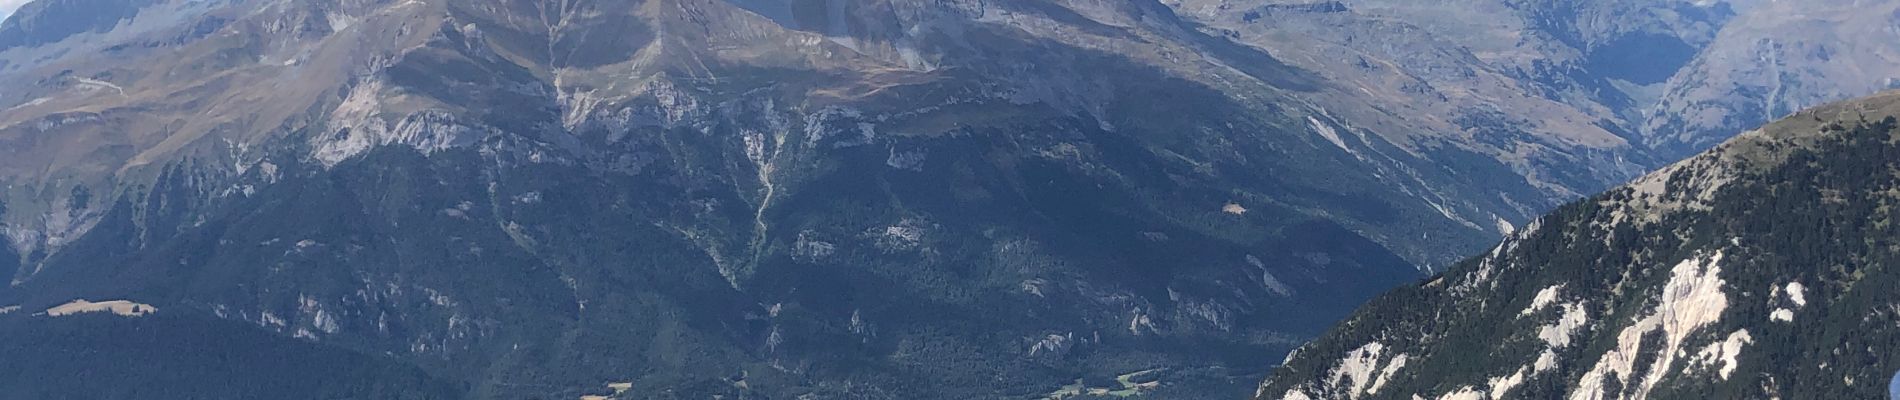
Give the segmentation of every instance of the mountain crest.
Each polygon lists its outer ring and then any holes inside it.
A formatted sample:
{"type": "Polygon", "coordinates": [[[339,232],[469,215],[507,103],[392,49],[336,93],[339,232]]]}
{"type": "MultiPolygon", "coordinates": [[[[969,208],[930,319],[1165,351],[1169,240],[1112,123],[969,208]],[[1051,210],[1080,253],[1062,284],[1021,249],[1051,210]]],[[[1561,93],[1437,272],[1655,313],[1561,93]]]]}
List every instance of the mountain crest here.
{"type": "Polygon", "coordinates": [[[1900,366],[1900,355],[1886,345],[1900,337],[1900,316],[1881,308],[1900,302],[1889,288],[1900,276],[1886,261],[1895,258],[1891,186],[1899,183],[1900,93],[1890,92],[1804,111],[1602,195],[1564,207],[1508,239],[1493,252],[1468,261],[1420,285],[1399,289],[1368,305],[1329,334],[1303,347],[1270,377],[1255,396],[1262,399],[1507,398],[1633,399],[1669,397],[1875,398],[1882,393],[1877,385],[1840,385],[1844,382],[1881,382],[1900,366]]]}

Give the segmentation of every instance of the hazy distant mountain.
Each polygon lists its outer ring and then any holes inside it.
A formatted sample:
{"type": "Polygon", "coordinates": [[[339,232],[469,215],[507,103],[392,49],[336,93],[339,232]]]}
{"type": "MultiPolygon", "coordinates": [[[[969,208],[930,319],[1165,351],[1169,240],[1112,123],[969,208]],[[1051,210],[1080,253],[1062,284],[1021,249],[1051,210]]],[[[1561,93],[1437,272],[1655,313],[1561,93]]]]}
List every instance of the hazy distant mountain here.
{"type": "MultiPolygon", "coordinates": [[[[1386,110],[1419,109],[1417,113],[1397,113],[1396,119],[1449,118],[1472,109],[1503,109],[1506,115],[1535,116],[1521,128],[1536,137],[1602,130],[1634,142],[1644,155],[1629,162],[1652,167],[1651,160],[1672,161],[1707,148],[1735,134],[1807,107],[1895,87],[1900,71],[1892,28],[1899,1],[1686,1],[1652,0],[1571,1],[1443,0],[1417,1],[1168,0],[1175,8],[1240,41],[1272,50],[1281,60],[1360,87],[1386,110]],[[1580,121],[1597,126],[1561,125],[1554,121],[1580,121]]],[[[1589,168],[1600,176],[1614,169],[1600,163],[1589,168]]],[[[1354,115],[1359,119],[1378,118],[1374,113],[1354,115]]]]}
{"type": "Polygon", "coordinates": [[[1679,398],[1881,398],[1900,361],[1900,270],[1894,269],[1900,235],[1894,224],[1894,187],[1900,184],[1900,93],[1889,93],[1801,112],[1625,186],[1557,210],[1492,250],[1419,285],[1402,288],[1373,301],[1330,333],[1300,349],[1266,381],[1256,397],[1270,399],[1468,399],[1527,398],[1612,399],[1679,398]]]}
{"type": "Polygon", "coordinates": [[[1896,24],[1900,24],[1900,1],[1823,0],[1764,2],[1731,21],[1694,61],[1671,77],[1660,92],[1661,97],[1645,118],[1646,143],[1664,156],[1685,155],[1723,141],[1729,134],[1766,123],[1802,109],[1900,86],[1900,47],[1896,47],[1896,24]]]}

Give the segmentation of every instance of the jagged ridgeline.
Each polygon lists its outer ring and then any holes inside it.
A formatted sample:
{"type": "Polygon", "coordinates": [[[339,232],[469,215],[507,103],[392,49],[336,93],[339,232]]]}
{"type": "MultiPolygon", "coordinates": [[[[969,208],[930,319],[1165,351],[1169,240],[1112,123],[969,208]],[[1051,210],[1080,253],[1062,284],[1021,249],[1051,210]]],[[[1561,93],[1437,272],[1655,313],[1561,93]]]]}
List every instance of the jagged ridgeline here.
{"type": "Polygon", "coordinates": [[[1301,348],[1268,378],[1256,396],[1261,399],[1492,399],[1517,398],[1624,399],[1712,398],[1883,399],[1900,364],[1900,268],[1900,158],[1900,94],[1888,93],[1801,112],[1623,187],[1559,209],[1487,253],[1423,283],[1398,289],[1368,304],[1328,334],[1301,348]]]}

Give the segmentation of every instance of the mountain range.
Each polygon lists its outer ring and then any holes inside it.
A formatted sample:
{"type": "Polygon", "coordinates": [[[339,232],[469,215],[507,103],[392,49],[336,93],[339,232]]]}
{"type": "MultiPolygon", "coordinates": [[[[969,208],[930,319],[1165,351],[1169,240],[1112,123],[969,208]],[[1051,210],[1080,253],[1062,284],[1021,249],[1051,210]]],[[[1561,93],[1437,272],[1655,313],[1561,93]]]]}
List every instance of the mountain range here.
{"type": "MultiPolygon", "coordinates": [[[[288,349],[301,357],[361,366],[358,397],[516,397],[977,398],[1134,393],[1166,398],[1245,397],[1274,361],[1378,293],[1442,270],[1559,205],[1617,184],[1794,109],[1890,87],[1891,4],[1858,2],[1560,1],[1471,0],[1314,2],[1179,0],[34,0],[0,25],[0,271],[12,271],[0,294],[0,331],[84,350],[123,333],[232,336],[239,349],[288,349]]],[[[210,379],[149,383],[145,393],[12,375],[50,396],[257,397],[278,386],[223,388],[210,379]]],[[[222,371],[265,372],[237,356],[222,371]]],[[[23,358],[52,358],[59,351],[14,348],[23,358]]]]}

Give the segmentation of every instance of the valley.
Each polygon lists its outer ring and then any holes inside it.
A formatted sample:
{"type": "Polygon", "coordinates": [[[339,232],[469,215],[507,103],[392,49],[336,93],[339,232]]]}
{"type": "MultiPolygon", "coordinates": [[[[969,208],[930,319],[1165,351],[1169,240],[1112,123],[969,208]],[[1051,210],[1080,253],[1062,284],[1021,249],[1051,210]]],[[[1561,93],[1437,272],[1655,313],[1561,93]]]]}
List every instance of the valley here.
{"type": "MultiPolygon", "coordinates": [[[[1702,212],[1728,177],[1710,171],[1697,198],[1659,174],[1733,166],[1672,164],[1773,119],[1890,87],[1897,41],[1877,40],[1891,24],[1887,2],[1388,0],[864,0],[32,0],[0,23],[0,272],[0,341],[47,344],[1,348],[9,358],[43,360],[129,332],[151,332],[134,343],[200,352],[185,356],[127,350],[122,357],[186,372],[178,382],[144,381],[142,390],[88,387],[55,375],[114,357],[46,361],[48,375],[0,374],[0,383],[43,397],[696,398],[1246,398],[1269,373],[1294,374],[1326,339],[1366,314],[1366,300],[1472,269],[1466,257],[1556,231],[1552,217],[1605,190],[1655,198],[1612,210],[1616,222],[1666,223],[1668,211],[1702,212]],[[278,384],[313,371],[335,371],[330,381],[278,384]],[[207,350],[204,336],[231,338],[230,352],[207,350]],[[220,374],[271,384],[217,385],[220,374]]],[[[1778,337],[1761,327],[1706,343],[1697,333],[1732,321],[1683,319],[1689,312],[1754,310],[1710,289],[1738,283],[1729,264],[1675,253],[1652,268],[1681,267],[1682,312],[1619,314],[1665,331],[1632,328],[1628,354],[1646,354],[1657,340],[1692,354],[1584,369],[1557,362],[1594,337],[1607,303],[1582,300],[1583,282],[1540,286],[1522,321],[1552,319],[1510,371],[1485,371],[1468,393],[1521,391],[1574,369],[1672,391],[1649,373],[1690,364],[1748,375],[1752,346],[1778,337]]],[[[1378,338],[1333,351],[1354,360],[1310,393],[1455,393],[1416,385],[1398,372],[1446,361],[1406,350],[1422,344],[1378,338]]],[[[1808,305],[1775,303],[1762,321],[1807,321],[1832,290],[1816,279],[1771,286],[1808,305]]]]}

